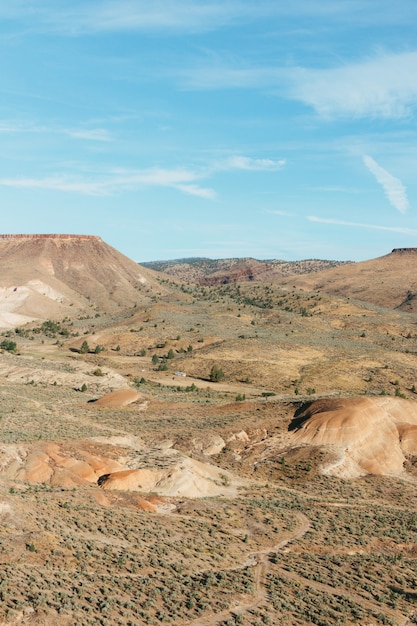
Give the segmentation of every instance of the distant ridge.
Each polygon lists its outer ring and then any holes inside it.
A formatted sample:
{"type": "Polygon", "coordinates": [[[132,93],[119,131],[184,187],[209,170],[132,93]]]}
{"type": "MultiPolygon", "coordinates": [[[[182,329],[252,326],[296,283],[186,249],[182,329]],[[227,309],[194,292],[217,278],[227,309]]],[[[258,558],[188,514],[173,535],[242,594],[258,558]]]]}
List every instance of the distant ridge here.
{"type": "Polygon", "coordinates": [[[258,260],[250,257],[217,259],[192,257],[192,258],[179,259],[168,261],[160,261],[148,262],[141,264],[156,271],[163,272],[181,281],[208,286],[238,282],[257,281],[270,281],[275,282],[286,276],[316,272],[351,262],[311,259],[299,261],[267,260],[258,260]]]}
{"type": "MultiPolygon", "coordinates": [[[[310,291],[322,291],[333,295],[346,296],[384,307],[411,313],[417,312],[417,248],[394,248],[389,254],[369,260],[342,266],[313,274],[295,277],[291,279],[291,285],[310,291]]],[[[284,280],[283,285],[290,285],[289,280],[284,280]]]]}

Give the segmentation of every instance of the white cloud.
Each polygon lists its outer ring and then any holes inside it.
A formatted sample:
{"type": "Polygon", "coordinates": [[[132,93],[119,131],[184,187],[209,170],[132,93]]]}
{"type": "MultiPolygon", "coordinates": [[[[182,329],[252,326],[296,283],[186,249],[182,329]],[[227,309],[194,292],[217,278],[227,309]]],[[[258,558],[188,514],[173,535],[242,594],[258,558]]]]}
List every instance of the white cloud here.
{"type": "Polygon", "coordinates": [[[106,129],[100,128],[94,129],[69,129],[66,131],[62,131],[70,136],[77,139],[84,139],[92,141],[98,141],[105,142],[110,141],[111,138],[109,133],[106,129]]]}
{"type": "Polygon", "coordinates": [[[124,191],[137,189],[143,186],[158,187],[170,187],[187,194],[207,199],[214,199],[216,195],[213,189],[201,187],[193,183],[201,176],[186,169],[174,170],[155,168],[154,169],[133,171],[118,171],[110,173],[106,178],[92,181],[78,180],[64,176],[41,178],[8,178],[0,179],[0,186],[19,188],[41,189],[68,192],[72,192],[95,196],[102,196],[124,191]]]}
{"type": "Polygon", "coordinates": [[[256,159],[243,156],[232,156],[224,162],[223,166],[227,169],[235,169],[257,171],[276,171],[283,168],[286,162],[284,159],[276,161],[269,159],[256,159]]]}
{"type": "Polygon", "coordinates": [[[0,179],[0,186],[25,189],[40,189],[79,193],[87,195],[99,196],[108,194],[106,186],[100,183],[95,183],[80,181],[74,181],[64,177],[51,177],[38,179],[32,178],[12,178],[0,179]]]}
{"type": "Polygon", "coordinates": [[[363,117],[398,118],[410,115],[417,102],[417,52],[405,52],[407,53],[379,55],[375,58],[353,64],[335,68],[323,69],[312,69],[294,68],[288,91],[288,95],[311,106],[321,115],[327,117],[363,117]]]}
{"type": "Polygon", "coordinates": [[[312,108],[323,118],[401,118],[410,116],[417,104],[417,51],[396,54],[386,54],[338,67],[316,69],[296,66],[230,67],[217,60],[213,63],[212,59],[203,62],[197,67],[181,70],[178,77],[185,89],[263,89],[291,99],[299,101],[312,108]]]}
{"type": "Polygon", "coordinates": [[[217,196],[216,192],[212,189],[208,188],[203,188],[196,185],[176,185],[176,188],[181,191],[188,194],[197,196],[206,199],[214,200],[217,196]]]}
{"type": "MultiPolygon", "coordinates": [[[[87,181],[83,175],[77,177],[62,175],[53,177],[37,178],[30,177],[10,178],[0,179],[0,186],[20,188],[46,189],[59,191],[74,192],[90,195],[108,195],[129,190],[134,190],[143,186],[154,187],[169,187],[186,194],[209,200],[213,200],[218,196],[213,188],[200,186],[199,181],[209,178],[220,171],[236,170],[251,171],[265,171],[270,172],[280,170],[284,165],[286,160],[257,159],[241,156],[234,156],[226,160],[200,169],[178,168],[153,168],[134,170],[119,168],[102,175],[97,175],[93,171],[87,181]]],[[[105,130],[101,129],[91,130],[60,131],[78,138],[91,139],[98,141],[108,141],[110,138],[105,130]]]]}
{"type": "Polygon", "coordinates": [[[50,126],[38,124],[9,120],[0,120],[0,134],[14,133],[49,134],[66,135],[76,139],[85,139],[91,141],[98,141],[103,142],[110,141],[111,137],[109,131],[104,128],[64,128],[57,126],[50,126]]]}
{"type": "Polygon", "coordinates": [[[399,233],[409,235],[417,235],[417,229],[412,229],[400,227],[393,227],[362,223],[353,222],[331,219],[322,218],[315,216],[308,216],[307,220],[313,222],[343,226],[386,231],[399,233]]]}
{"type": "Polygon", "coordinates": [[[364,164],[375,177],[378,183],[382,185],[385,194],[392,206],[402,213],[404,213],[409,207],[406,189],[402,182],[391,174],[377,163],[372,157],[365,155],[363,158],[364,164]]]}

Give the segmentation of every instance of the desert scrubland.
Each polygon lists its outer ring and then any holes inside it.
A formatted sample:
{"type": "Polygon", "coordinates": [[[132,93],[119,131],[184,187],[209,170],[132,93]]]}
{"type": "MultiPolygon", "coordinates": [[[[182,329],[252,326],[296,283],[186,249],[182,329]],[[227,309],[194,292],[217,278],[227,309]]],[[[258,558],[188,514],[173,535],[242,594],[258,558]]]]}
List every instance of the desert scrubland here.
{"type": "Polygon", "coordinates": [[[96,238],[77,239],[53,238],[0,240],[0,261],[4,266],[1,299],[2,327],[0,341],[0,624],[94,624],[259,625],[417,624],[417,383],[416,379],[417,319],[413,311],[414,286],[411,281],[414,253],[397,252],[369,263],[361,274],[360,264],[347,264],[289,277],[204,284],[139,267],[96,238]],[[385,269],[381,301],[375,287],[381,262],[385,269]],[[346,285],[345,293],[333,279],[334,271],[346,285]]]}

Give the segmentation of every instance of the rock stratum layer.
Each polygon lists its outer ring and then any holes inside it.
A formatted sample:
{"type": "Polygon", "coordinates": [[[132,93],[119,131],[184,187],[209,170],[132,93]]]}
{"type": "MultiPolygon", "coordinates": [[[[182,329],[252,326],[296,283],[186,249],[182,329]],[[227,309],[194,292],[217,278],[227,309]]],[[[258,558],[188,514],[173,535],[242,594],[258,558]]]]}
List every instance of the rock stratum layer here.
{"type": "Polygon", "coordinates": [[[42,320],[80,311],[97,311],[109,313],[119,313],[138,303],[146,302],[155,289],[162,292],[151,271],[143,268],[95,236],[85,235],[23,235],[0,235],[0,327],[8,328],[36,319],[42,320]]]}
{"type": "Polygon", "coordinates": [[[0,234],[0,240],[7,240],[40,239],[48,239],[71,240],[71,239],[78,240],[90,240],[103,241],[99,236],[92,235],[74,234],[0,234]]]}
{"type": "Polygon", "coordinates": [[[72,444],[49,442],[37,442],[30,444],[0,444],[0,468],[3,475],[11,479],[33,483],[40,483],[67,488],[98,484],[104,491],[136,491],[144,494],[155,493],[159,495],[196,498],[223,495],[235,495],[237,486],[243,484],[242,480],[235,477],[227,471],[208,463],[204,463],[189,457],[170,447],[171,441],[156,448],[148,448],[136,437],[128,437],[101,438],[79,441],[76,446],[72,444]]]}
{"type": "Polygon", "coordinates": [[[344,478],[353,478],[365,474],[398,476],[404,472],[404,464],[407,458],[417,455],[417,403],[408,400],[386,397],[369,397],[363,398],[325,399],[316,401],[302,407],[295,415],[290,428],[293,432],[293,441],[298,444],[303,444],[329,448],[335,453],[335,461],[323,469],[325,473],[344,478]]]}

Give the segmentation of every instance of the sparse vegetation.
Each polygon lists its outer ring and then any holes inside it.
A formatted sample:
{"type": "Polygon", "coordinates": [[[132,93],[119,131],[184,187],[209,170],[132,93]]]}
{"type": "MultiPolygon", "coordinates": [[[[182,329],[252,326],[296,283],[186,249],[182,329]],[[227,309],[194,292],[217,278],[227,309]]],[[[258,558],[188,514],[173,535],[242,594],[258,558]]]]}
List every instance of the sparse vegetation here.
{"type": "Polygon", "coordinates": [[[219,382],[224,379],[224,373],[222,369],[216,364],[214,365],[213,365],[210,371],[210,381],[215,382],[219,382]]]}
{"type": "Polygon", "coordinates": [[[0,348],[9,352],[16,352],[17,346],[16,342],[6,339],[0,343],[0,348]]]}
{"type": "Polygon", "coordinates": [[[0,621],[42,620],[47,624],[187,624],[215,622],[218,626],[280,624],[303,626],[310,624],[401,624],[415,620],[416,587],[416,458],[409,454],[404,465],[410,480],[376,476],[357,478],[350,482],[320,473],[322,466],[339,461],[319,446],[283,446],[291,419],[301,404],[323,397],[388,395],[415,400],[413,316],[344,298],[309,292],[294,287],[252,282],[213,285],[178,284],[164,277],[160,280],[169,295],[161,297],[149,287],[145,305],[140,284],[128,316],[96,310],[96,305],[69,318],[4,331],[3,351],[0,381],[0,435],[2,443],[2,477],[0,515],[0,621]],[[142,491],[103,490],[95,483],[102,470],[86,470],[91,456],[99,469],[109,461],[150,468],[144,450],[152,446],[152,464],[162,470],[176,449],[193,461],[221,468],[215,486],[230,490],[228,497],[189,498],[159,496],[142,491]],[[22,467],[36,447],[52,459],[42,465],[45,483],[28,481],[13,466],[22,467]],[[140,392],[137,404],[107,408],[93,402],[114,389],[134,387],[140,392]],[[245,482],[234,492],[233,476],[245,482]],[[8,452],[16,454],[8,466],[5,459],[8,452]]]}
{"type": "Polygon", "coordinates": [[[80,354],[85,354],[89,353],[90,349],[88,344],[86,340],[84,340],[81,345],[80,350],[80,354]]]}

